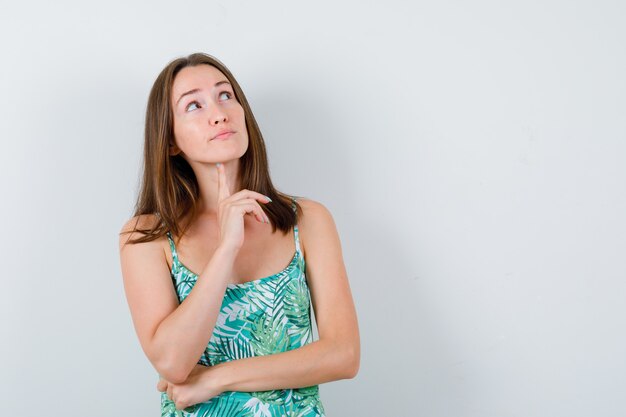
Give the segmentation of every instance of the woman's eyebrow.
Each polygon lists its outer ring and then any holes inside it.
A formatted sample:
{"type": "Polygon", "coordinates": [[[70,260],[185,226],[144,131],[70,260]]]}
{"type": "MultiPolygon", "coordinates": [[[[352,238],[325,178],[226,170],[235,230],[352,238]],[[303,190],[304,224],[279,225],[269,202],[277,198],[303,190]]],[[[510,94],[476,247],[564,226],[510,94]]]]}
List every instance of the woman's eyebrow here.
{"type": "MultiPolygon", "coordinates": [[[[199,88],[195,88],[184,93],[180,96],[176,103],[178,106],[178,104],[183,97],[187,95],[196,93],[200,91],[202,91],[203,90],[199,88]]],[[[223,80],[218,82],[213,86],[216,87],[223,84],[230,84],[227,80],[223,80]]]]}

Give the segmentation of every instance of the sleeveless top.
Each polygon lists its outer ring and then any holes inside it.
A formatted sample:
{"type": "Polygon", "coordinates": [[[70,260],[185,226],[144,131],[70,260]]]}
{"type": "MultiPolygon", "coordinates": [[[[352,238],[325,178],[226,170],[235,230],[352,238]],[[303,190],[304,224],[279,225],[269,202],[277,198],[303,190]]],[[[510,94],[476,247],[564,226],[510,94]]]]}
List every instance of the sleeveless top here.
{"type": "MultiPolygon", "coordinates": [[[[301,252],[297,224],[293,229],[296,250],[291,262],[281,271],[270,276],[242,283],[227,285],[218,317],[208,345],[197,363],[206,366],[248,357],[267,355],[292,350],[312,342],[312,335],[310,294],[305,275],[305,260],[301,252]]],[[[161,392],[161,417],[185,417],[189,416],[206,417],[282,416],[325,417],[325,411],[319,396],[319,385],[309,387],[250,392],[226,391],[206,402],[193,405],[182,410],[176,410],[175,403],[168,398],[166,392],[161,392]]],[[[171,232],[166,232],[172,254],[172,265],[171,276],[180,304],[189,295],[197,279],[197,275],[180,263],[171,232]]],[[[296,210],[295,201],[292,197],[292,208],[296,210]]]]}

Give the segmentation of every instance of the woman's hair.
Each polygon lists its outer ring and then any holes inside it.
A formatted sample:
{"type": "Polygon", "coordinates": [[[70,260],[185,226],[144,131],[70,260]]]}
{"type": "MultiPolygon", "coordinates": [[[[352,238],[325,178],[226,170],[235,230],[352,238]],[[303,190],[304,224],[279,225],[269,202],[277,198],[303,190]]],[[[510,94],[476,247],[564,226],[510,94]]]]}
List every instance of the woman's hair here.
{"type": "Polygon", "coordinates": [[[188,56],[175,59],[166,65],[156,79],[151,89],[148,100],[145,119],[143,170],[142,181],[132,217],[138,216],[133,229],[122,233],[139,232],[144,235],[126,243],[137,243],[151,241],[163,236],[168,231],[180,239],[196,217],[199,203],[199,187],[193,170],[181,154],[169,155],[168,151],[170,144],[174,143],[173,116],[171,105],[172,85],[177,74],[183,68],[205,64],[213,66],[222,72],[231,84],[236,98],[243,108],[249,140],[248,148],[240,158],[239,173],[241,189],[249,189],[271,197],[272,202],[260,205],[271,221],[273,233],[277,228],[286,233],[297,223],[297,217],[292,208],[291,195],[285,194],[274,188],[270,178],[266,150],[263,138],[252,111],[240,86],[226,66],[213,56],[202,53],[194,53],[188,56]],[[138,228],[139,215],[152,214],[157,218],[150,228],[138,228]],[[184,226],[181,220],[190,213],[184,226]]]}

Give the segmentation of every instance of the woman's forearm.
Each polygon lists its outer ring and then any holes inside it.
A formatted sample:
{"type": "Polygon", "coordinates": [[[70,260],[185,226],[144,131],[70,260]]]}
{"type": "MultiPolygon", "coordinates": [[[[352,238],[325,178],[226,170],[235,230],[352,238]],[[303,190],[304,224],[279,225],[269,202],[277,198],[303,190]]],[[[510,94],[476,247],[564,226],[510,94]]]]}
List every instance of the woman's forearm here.
{"type": "Polygon", "coordinates": [[[151,343],[151,356],[158,359],[154,360],[158,373],[168,380],[176,383],[183,382],[191,372],[208,343],[218,317],[221,304],[236,255],[233,250],[218,248],[211,259],[199,275],[193,289],[176,310],[163,320],[157,329],[151,343]]]}
{"type": "Polygon", "coordinates": [[[222,363],[214,367],[214,377],[218,379],[224,391],[242,391],[246,392],[307,387],[336,380],[353,378],[356,373],[358,366],[358,360],[355,353],[338,345],[325,340],[318,340],[296,349],[275,354],[251,357],[222,363]]]}

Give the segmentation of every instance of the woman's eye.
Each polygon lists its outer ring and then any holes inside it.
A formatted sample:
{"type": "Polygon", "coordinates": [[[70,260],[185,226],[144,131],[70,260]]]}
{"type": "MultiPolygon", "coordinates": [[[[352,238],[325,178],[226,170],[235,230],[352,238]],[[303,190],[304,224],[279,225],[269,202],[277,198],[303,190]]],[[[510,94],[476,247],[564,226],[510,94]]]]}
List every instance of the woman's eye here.
{"type": "MultiPolygon", "coordinates": [[[[220,97],[225,94],[229,97],[226,98],[228,99],[232,98],[232,93],[228,91],[222,91],[219,95],[220,97]]],[[[186,108],[186,111],[190,111],[189,110],[192,105],[196,105],[196,107],[199,103],[197,101],[193,101],[189,103],[186,108]]]]}
{"type": "Polygon", "coordinates": [[[197,101],[193,101],[187,105],[186,110],[189,111],[190,106],[194,105],[195,103],[197,106],[198,102],[197,101]]]}

